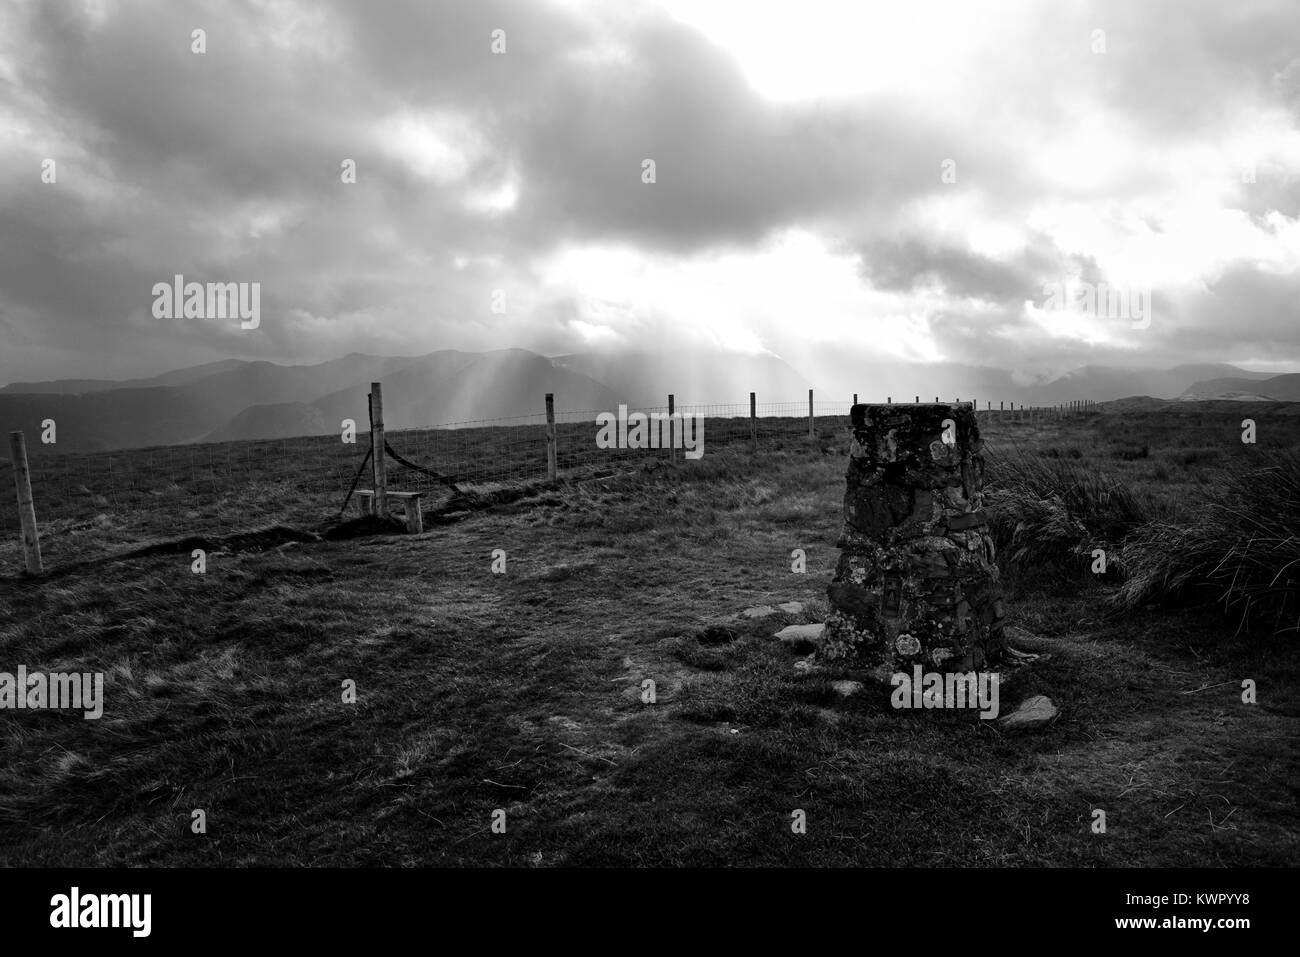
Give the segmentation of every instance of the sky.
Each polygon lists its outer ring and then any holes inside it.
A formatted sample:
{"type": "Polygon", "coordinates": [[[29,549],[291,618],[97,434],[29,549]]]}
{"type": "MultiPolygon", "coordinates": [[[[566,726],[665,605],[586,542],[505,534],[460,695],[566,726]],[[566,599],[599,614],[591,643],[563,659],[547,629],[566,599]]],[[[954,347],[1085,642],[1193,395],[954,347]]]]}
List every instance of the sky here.
{"type": "Polygon", "coordinates": [[[306,364],[356,352],[394,355],[517,347],[552,355],[603,348],[780,355],[812,380],[820,362],[954,362],[1007,368],[1028,382],[1090,363],[1150,367],[1221,361],[1276,373],[1300,369],[1300,10],[1294,0],[1061,2],[767,2],[256,0],[0,0],[0,381],[145,375],[229,357],[306,364]],[[185,281],[260,283],[258,327],[217,318],[158,318],[154,285],[185,281]]]}

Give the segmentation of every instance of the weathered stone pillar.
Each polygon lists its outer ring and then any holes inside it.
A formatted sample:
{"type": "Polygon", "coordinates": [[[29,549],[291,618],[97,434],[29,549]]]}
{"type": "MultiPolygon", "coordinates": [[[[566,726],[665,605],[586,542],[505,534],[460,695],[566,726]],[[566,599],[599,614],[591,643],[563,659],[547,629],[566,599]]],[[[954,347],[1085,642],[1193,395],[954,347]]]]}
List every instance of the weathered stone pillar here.
{"type": "Polygon", "coordinates": [[[840,561],[828,593],[833,610],[827,622],[821,656],[869,670],[882,680],[920,664],[928,671],[969,672],[997,662],[1005,648],[1001,591],[993,546],[981,508],[983,464],[980,435],[971,405],[928,404],[900,405],[858,404],[851,409],[853,440],[850,452],[840,561]]]}

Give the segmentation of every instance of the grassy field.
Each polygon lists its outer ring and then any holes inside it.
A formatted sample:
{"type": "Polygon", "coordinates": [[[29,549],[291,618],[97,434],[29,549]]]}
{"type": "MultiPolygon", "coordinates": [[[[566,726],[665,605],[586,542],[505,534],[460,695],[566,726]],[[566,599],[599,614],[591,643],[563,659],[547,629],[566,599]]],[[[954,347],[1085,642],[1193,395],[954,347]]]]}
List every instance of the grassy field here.
{"type": "MultiPolygon", "coordinates": [[[[1289,865],[1300,850],[1300,694],[1295,633],[1239,629],[1239,614],[1117,603],[1122,575],[1090,575],[1086,546],[1102,540],[1120,556],[1130,535],[1150,522],[1191,523],[1223,482],[1213,470],[1300,448],[1300,419],[1285,409],[1259,411],[1259,446],[1242,446],[1239,410],[1189,407],[1187,413],[1105,413],[1034,426],[998,422],[989,428],[989,498],[1020,647],[1042,657],[1007,680],[1001,706],[1044,692],[1062,709],[1054,726],[1033,736],[1009,737],[969,713],[892,711],[886,690],[841,698],[830,671],[802,673],[773,633],[788,622],[823,620],[840,528],[847,438],[836,430],[767,443],[757,456],[726,442],[697,462],[538,488],[491,504],[432,502],[425,534],[321,538],[284,532],[210,541],[206,575],[191,573],[187,513],[159,496],[132,509],[91,508],[43,527],[52,574],[42,582],[21,581],[12,537],[0,550],[0,669],[104,671],[105,717],[85,722],[79,713],[0,711],[0,864],[224,865],[1289,865]],[[800,615],[731,621],[746,606],[804,601],[800,615]],[[1258,704],[1241,703],[1244,678],[1257,682],[1258,704]],[[791,572],[792,549],[806,550],[807,573],[791,572]],[[206,811],[207,834],[191,833],[192,810],[206,811]],[[791,833],[794,810],[806,811],[807,834],[791,833]],[[492,574],[493,550],[506,551],[506,574],[492,574]],[[506,834],[491,832],[495,809],[506,811],[506,834]],[[644,680],[656,682],[657,703],[642,703],[644,680]],[[1093,833],[1094,809],[1106,811],[1106,833],[1093,833]],[[356,682],[356,704],[342,702],[345,680],[356,682]]],[[[256,520],[324,533],[334,514],[284,477],[256,489],[256,520]]]]}

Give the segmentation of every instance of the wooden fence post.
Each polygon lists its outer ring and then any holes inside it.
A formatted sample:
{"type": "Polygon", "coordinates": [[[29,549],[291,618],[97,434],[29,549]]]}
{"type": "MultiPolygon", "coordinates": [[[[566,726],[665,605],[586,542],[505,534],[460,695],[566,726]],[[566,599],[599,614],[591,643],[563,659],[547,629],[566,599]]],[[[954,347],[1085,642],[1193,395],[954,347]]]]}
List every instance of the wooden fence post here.
{"type": "Polygon", "coordinates": [[[675,465],[677,460],[675,441],[675,423],[673,418],[675,410],[675,398],[674,394],[669,394],[668,397],[669,430],[670,464],[675,465]]]}
{"type": "Polygon", "coordinates": [[[548,480],[555,481],[558,475],[557,462],[556,432],[554,406],[554,398],[552,393],[546,393],[545,397],[546,423],[547,469],[548,480]]]}
{"type": "Polygon", "coordinates": [[[815,437],[814,416],[814,393],[812,389],[808,390],[808,434],[809,438],[815,437]]]}
{"type": "Polygon", "coordinates": [[[380,382],[372,382],[370,395],[371,441],[374,514],[381,519],[385,519],[389,516],[387,504],[385,436],[383,416],[382,387],[380,382]]]}
{"type": "Polygon", "coordinates": [[[32,575],[40,575],[43,571],[38,532],[30,480],[30,473],[26,451],[25,436],[21,430],[10,433],[10,442],[21,528],[21,535],[27,572],[32,575]]]}
{"type": "Polygon", "coordinates": [[[858,394],[854,393],[856,394],[853,394],[853,405],[855,405],[859,404],[858,401],[858,394]]]}
{"type": "Polygon", "coordinates": [[[752,391],[749,395],[750,405],[750,427],[751,449],[751,453],[757,453],[756,422],[756,394],[752,391]]]}

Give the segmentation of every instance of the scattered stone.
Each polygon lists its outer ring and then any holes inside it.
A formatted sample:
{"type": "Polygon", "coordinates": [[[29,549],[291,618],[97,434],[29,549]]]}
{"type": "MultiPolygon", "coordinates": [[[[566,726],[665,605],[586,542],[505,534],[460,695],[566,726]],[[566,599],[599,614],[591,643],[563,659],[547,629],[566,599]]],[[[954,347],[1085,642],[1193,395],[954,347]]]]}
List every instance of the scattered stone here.
{"type": "Polygon", "coordinates": [[[795,615],[801,613],[804,608],[804,604],[796,601],[791,601],[780,604],[778,608],[783,612],[790,615],[795,615]]]}
{"type": "Polygon", "coordinates": [[[999,719],[998,723],[1002,730],[1009,732],[1032,731],[1047,727],[1058,717],[1059,711],[1049,698],[1043,695],[1037,695],[1023,701],[1014,712],[999,719]]]}
{"type": "Polygon", "coordinates": [[[765,617],[776,614],[776,609],[769,605],[764,605],[745,609],[741,615],[746,618],[758,618],[765,617]]]}
{"type": "Polygon", "coordinates": [[[831,687],[840,695],[844,697],[850,697],[861,692],[865,688],[862,683],[854,680],[842,679],[831,682],[831,687]]]}
{"type": "Polygon", "coordinates": [[[813,673],[823,669],[809,657],[799,659],[794,664],[794,670],[796,674],[805,675],[813,673]]]}
{"type": "Polygon", "coordinates": [[[1037,661],[1044,656],[1034,653],[1030,653],[1022,652],[1014,648],[1008,647],[1005,651],[1005,663],[1011,667],[1018,667],[1030,664],[1037,661]]]}
{"type": "Polygon", "coordinates": [[[787,647],[799,654],[806,655],[814,652],[820,647],[825,624],[811,624],[791,625],[774,634],[787,647]]]}
{"type": "Polygon", "coordinates": [[[698,633],[696,640],[703,645],[719,645],[734,642],[738,636],[736,632],[729,628],[715,625],[707,627],[698,633]]]}

